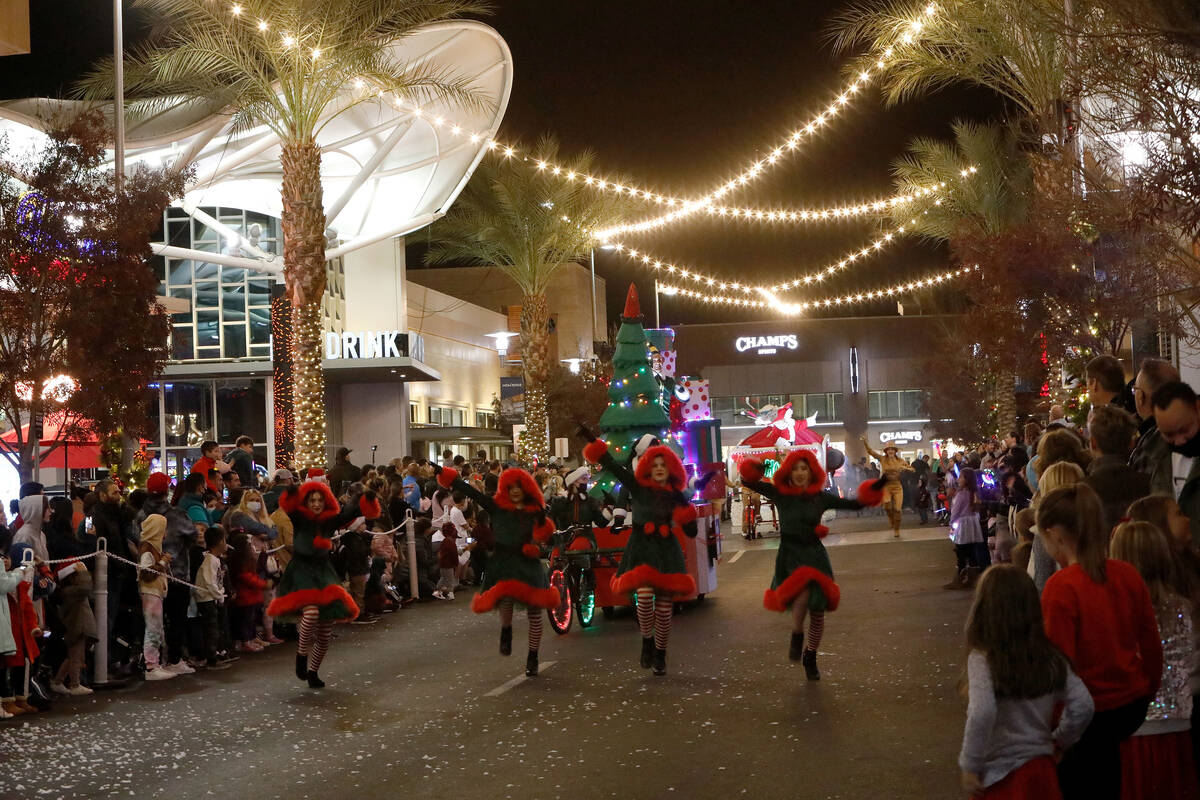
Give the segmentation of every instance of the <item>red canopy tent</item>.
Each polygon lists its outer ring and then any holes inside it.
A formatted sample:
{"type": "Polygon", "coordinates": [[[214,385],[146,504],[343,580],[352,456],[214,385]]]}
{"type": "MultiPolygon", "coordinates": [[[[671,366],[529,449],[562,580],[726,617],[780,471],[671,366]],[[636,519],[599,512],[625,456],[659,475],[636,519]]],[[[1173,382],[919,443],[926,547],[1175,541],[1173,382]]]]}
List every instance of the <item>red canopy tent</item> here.
{"type": "MultiPolygon", "coordinates": [[[[69,436],[60,437],[63,419],[47,418],[43,424],[43,437],[39,444],[42,450],[41,467],[52,469],[65,469],[69,465],[69,469],[94,469],[102,466],[99,443],[94,436],[73,437],[69,436]],[[49,447],[55,447],[51,452],[45,452],[49,447]]],[[[14,429],[0,436],[0,450],[15,453],[18,446],[18,432],[14,429]]],[[[28,441],[30,427],[27,423],[20,430],[20,441],[28,441]]]]}

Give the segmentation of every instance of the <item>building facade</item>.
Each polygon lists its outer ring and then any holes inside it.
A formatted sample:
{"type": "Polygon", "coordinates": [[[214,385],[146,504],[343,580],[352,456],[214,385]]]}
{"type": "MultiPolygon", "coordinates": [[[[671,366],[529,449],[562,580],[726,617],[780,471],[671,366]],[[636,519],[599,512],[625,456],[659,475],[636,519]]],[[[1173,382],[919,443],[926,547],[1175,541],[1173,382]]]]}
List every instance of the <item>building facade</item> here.
{"type": "Polygon", "coordinates": [[[934,316],[808,319],[675,326],[676,374],[708,379],[713,413],[722,423],[722,446],[725,454],[758,427],[750,414],[766,407],[792,403],[795,419],[815,417],[813,430],[830,436],[831,443],[854,461],[866,454],[859,437],[865,437],[874,450],[893,443],[910,459],[937,447],[924,406],[925,387],[922,375],[930,366],[932,344],[944,333],[943,324],[951,318],[934,316]]]}

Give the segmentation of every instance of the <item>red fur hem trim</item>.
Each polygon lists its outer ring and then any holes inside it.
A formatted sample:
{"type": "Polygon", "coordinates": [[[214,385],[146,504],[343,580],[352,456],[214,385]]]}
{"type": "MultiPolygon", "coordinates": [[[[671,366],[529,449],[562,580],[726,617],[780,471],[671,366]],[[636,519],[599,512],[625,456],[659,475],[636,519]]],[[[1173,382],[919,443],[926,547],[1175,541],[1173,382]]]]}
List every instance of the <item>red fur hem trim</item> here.
{"type": "Polygon", "coordinates": [[[858,502],[865,506],[877,506],[883,501],[883,490],[874,488],[875,481],[868,480],[863,482],[859,485],[856,498],[858,502]]]}
{"type": "Polygon", "coordinates": [[[273,617],[298,615],[304,607],[312,605],[323,607],[340,600],[349,613],[344,619],[352,619],[358,616],[359,608],[349,593],[341,585],[331,584],[321,589],[303,589],[280,596],[271,602],[266,613],[273,617]]]}
{"type": "Polygon", "coordinates": [[[332,539],[321,536],[315,536],[313,540],[313,548],[320,550],[331,550],[333,545],[332,539]]]}
{"type": "Polygon", "coordinates": [[[540,548],[536,545],[531,543],[527,543],[521,546],[523,555],[529,558],[539,558],[541,553],[540,548]]]}
{"type": "Polygon", "coordinates": [[[823,539],[828,535],[830,531],[828,527],[821,524],[815,526],[814,530],[817,537],[823,539]]]}
{"type": "Polygon", "coordinates": [[[365,494],[359,498],[359,509],[365,519],[371,520],[382,516],[382,509],[377,497],[369,497],[365,494]]]}
{"type": "Polygon", "coordinates": [[[535,541],[542,542],[549,541],[555,531],[555,526],[552,520],[546,519],[543,522],[535,526],[532,531],[532,535],[535,541]]]}
{"type": "Polygon", "coordinates": [[[811,582],[819,586],[826,598],[828,611],[836,610],[840,602],[840,588],[834,580],[824,573],[810,566],[801,566],[792,572],[787,579],[774,590],[769,589],[764,592],[763,606],[768,610],[781,612],[786,611],[811,582]]]}
{"type": "Polygon", "coordinates": [[[744,458],[739,465],[739,475],[744,483],[749,482],[759,482],[763,480],[764,470],[761,461],[751,458],[744,458]]]}
{"type": "Polygon", "coordinates": [[[451,467],[443,467],[438,473],[436,478],[438,485],[445,489],[450,489],[455,480],[460,478],[459,472],[451,467]]]}
{"type": "Polygon", "coordinates": [[[596,439],[584,447],[583,456],[586,461],[593,464],[598,464],[605,453],[609,452],[607,443],[600,439],[596,439]]]}
{"type": "Polygon", "coordinates": [[[815,454],[811,450],[804,449],[792,451],[788,454],[774,474],[773,479],[774,484],[781,493],[791,495],[815,495],[823,490],[827,479],[825,471],[819,464],[815,454]],[[794,486],[790,481],[790,474],[797,462],[801,460],[805,461],[809,467],[811,475],[809,483],[803,488],[794,486]]]}
{"type": "Polygon", "coordinates": [[[614,576],[611,582],[611,588],[614,593],[623,594],[633,593],[636,589],[648,586],[675,596],[688,596],[696,593],[696,585],[693,577],[685,573],[664,573],[644,564],[622,574],[614,576]]]}
{"type": "Polygon", "coordinates": [[[530,607],[541,608],[556,608],[560,603],[560,596],[558,590],[552,587],[540,589],[515,579],[499,581],[486,591],[475,595],[471,603],[471,609],[476,613],[485,613],[492,610],[502,599],[511,599],[530,607]]]}

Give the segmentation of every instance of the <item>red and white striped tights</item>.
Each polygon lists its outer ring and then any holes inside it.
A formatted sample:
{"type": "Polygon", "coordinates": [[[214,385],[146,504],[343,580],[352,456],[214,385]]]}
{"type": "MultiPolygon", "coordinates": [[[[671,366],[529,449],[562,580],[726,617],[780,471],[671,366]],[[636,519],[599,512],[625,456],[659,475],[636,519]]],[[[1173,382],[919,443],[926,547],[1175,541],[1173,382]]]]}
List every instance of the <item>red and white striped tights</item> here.
{"type": "Polygon", "coordinates": [[[666,650],[669,639],[673,612],[673,600],[666,598],[655,598],[654,588],[644,587],[636,590],[636,608],[639,627],[643,638],[654,637],[656,649],[666,650]]]}
{"type": "MultiPolygon", "coordinates": [[[[529,625],[528,646],[529,651],[539,651],[543,627],[542,610],[538,608],[528,607],[527,612],[529,625]]],[[[510,598],[499,602],[499,611],[503,627],[511,627],[514,613],[514,603],[510,598]]]]}
{"type": "Polygon", "coordinates": [[[332,637],[333,621],[323,621],[319,619],[320,610],[318,606],[310,605],[303,608],[299,626],[299,637],[298,654],[308,656],[308,671],[317,672],[328,650],[329,643],[332,637]]]}

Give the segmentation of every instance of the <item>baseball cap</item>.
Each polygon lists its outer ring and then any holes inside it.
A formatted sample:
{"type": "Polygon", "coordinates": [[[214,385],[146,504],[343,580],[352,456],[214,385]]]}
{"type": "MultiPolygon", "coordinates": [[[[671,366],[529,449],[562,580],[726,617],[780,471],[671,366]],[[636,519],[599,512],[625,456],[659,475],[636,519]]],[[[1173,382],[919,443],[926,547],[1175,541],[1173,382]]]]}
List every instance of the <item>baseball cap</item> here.
{"type": "Polygon", "coordinates": [[[169,476],[161,472],[155,472],[148,477],[146,485],[146,490],[152,494],[166,494],[169,490],[171,485],[169,476]]]}
{"type": "Polygon", "coordinates": [[[276,470],[273,476],[273,480],[277,481],[284,480],[294,480],[295,477],[291,471],[285,468],[281,468],[276,470]]]}

